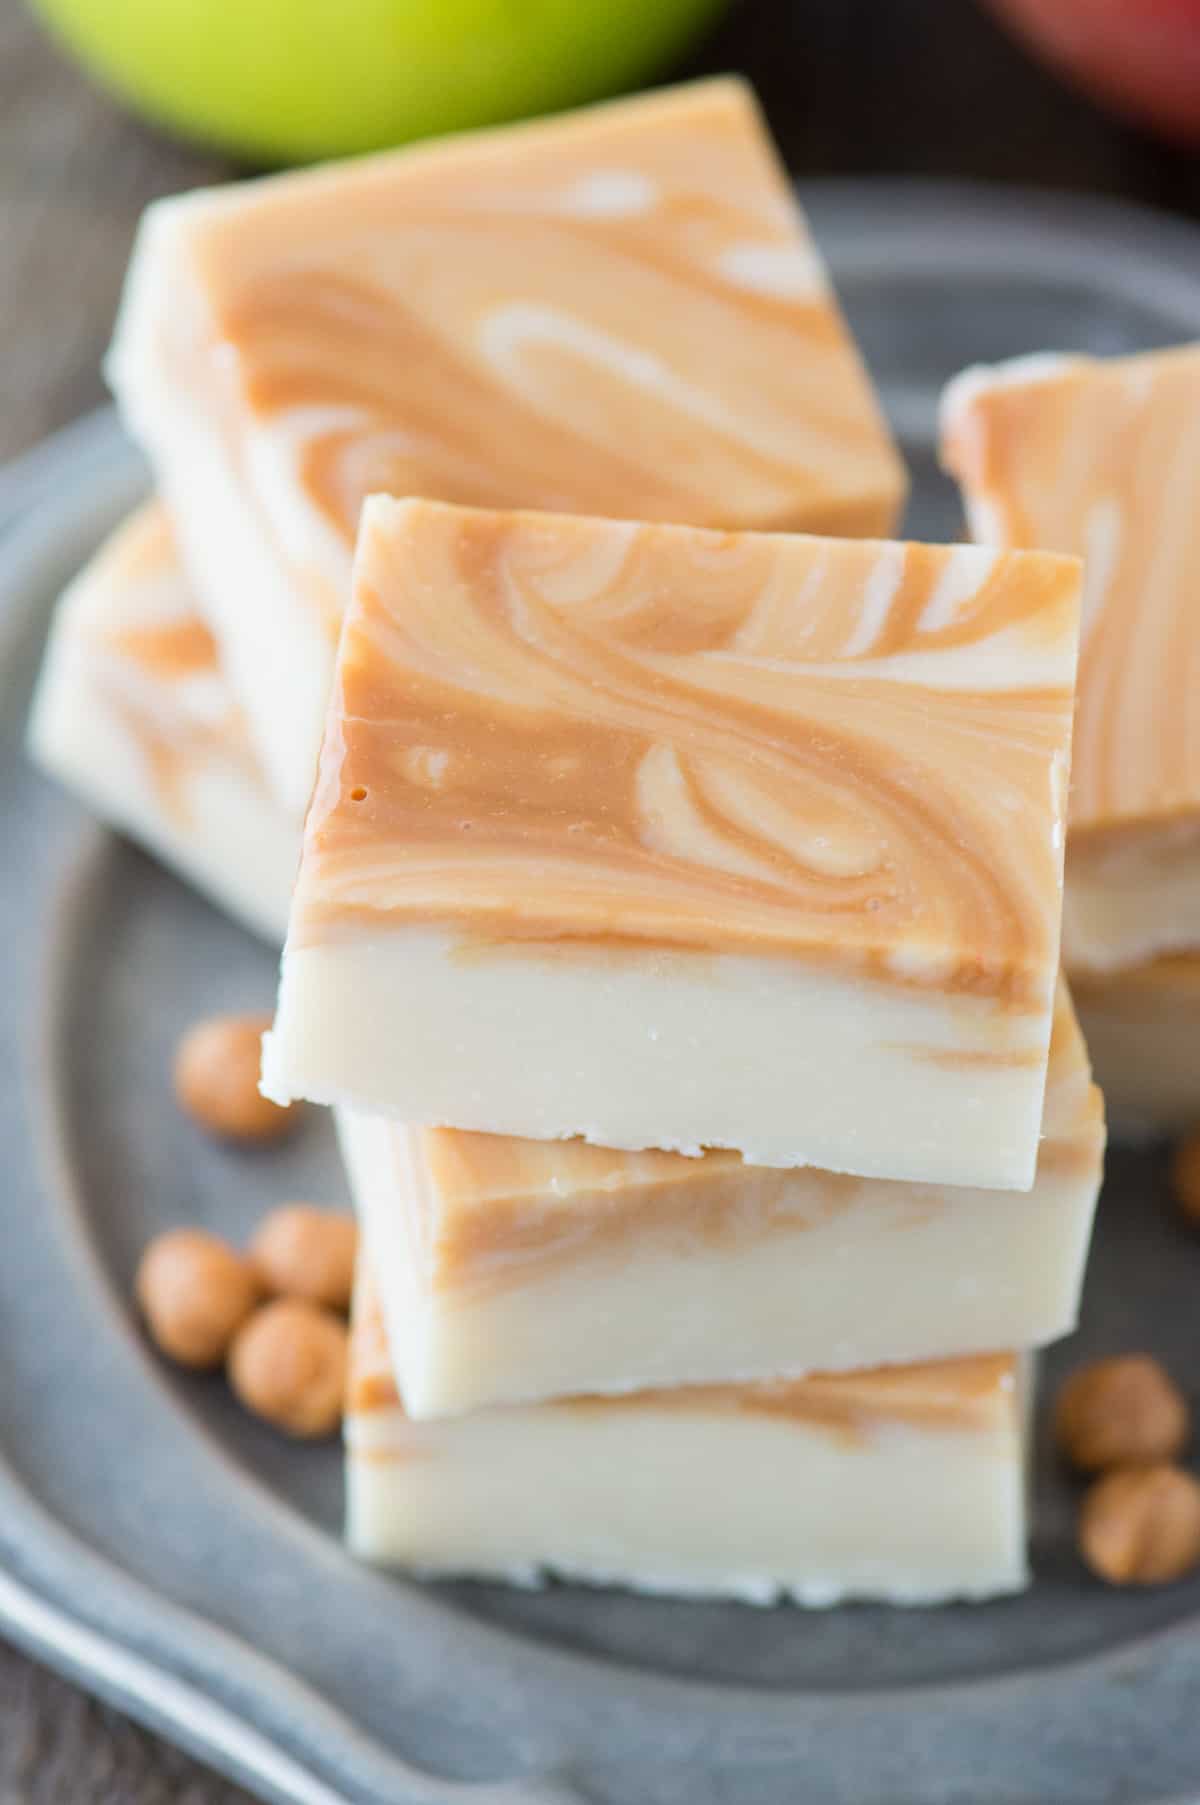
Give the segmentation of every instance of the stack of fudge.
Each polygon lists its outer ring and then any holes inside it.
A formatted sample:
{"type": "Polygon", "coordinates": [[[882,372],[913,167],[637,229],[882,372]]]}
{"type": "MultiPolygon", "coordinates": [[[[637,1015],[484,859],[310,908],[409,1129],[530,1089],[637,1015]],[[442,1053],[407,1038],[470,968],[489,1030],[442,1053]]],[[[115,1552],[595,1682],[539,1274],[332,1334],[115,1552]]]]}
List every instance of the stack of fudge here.
{"type": "Polygon", "coordinates": [[[364,1233],[347,1412],[348,1537],[365,1559],[526,1580],[545,1571],[669,1592],[922,1602],[1011,1591],[1026,1582],[1026,1475],[1033,1350],[1073,1327],[1102,1164],[1104,1115],[1059,966],[1063,850],[1081,582],[1079,560],[1048,552],[890,543],[905,478],[816,251],[747,89],[724,80],[505,131],[156,205],[141,233],[109,369],[128,424],[148,454],[159,496],[121,529],[61,601],[32,718],[34,756],[284,952],[277,1020],[264,1049],[264,1090],[332,1106],[364,1233]]]}
{"type": "Polygon", "coordinates": [[[943,461],[961,484],[970,528],[977,542],[999,548],[1038,546],[1085,557],[1086,571],[1061,950],[1116,1133],[1138,1139],[1183,1130],[1200,1116],[1200,606],[1200,346],[1118,358],[1042,354],[964,373],[945,392],[942,427],[943,461]]]}

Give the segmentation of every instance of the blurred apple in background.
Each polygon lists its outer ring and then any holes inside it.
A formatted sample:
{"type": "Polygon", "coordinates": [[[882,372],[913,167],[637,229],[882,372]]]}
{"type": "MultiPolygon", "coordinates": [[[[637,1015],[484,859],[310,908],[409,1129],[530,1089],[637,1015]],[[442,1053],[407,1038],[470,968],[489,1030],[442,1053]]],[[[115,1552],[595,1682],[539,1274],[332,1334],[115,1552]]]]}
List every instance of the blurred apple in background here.
{"type": "Polygon", "coordinates": [[[33,0],[55,35],[106,85],[150,117],[182,132],[258,159],[281,162],[362,152],[430,134],[508,120],[576,104],[640,83],[684,47],[721,8],[723,0],[33,0]]]}
{"type": "Polygon", "coordinates": [[[1057,67],[1074,77],[1098,99],[1172,137],[1200,143],[1200,0],[990,0],[990,4],[1057,67]]]}

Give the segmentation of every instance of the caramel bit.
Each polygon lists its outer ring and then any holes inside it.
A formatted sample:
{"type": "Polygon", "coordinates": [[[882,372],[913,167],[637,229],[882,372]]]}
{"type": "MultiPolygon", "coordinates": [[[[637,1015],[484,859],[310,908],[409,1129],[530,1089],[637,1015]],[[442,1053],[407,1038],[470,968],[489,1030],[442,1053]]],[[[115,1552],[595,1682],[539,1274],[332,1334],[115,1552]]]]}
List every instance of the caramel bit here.
{"type": "Polygon", "coordinates": [[[147,1246],[139,1265],[135,1285],[137,1299],[155,1344],[175,1362],[198,1369],[214,1368],[223,1361],[234,1336],[250,1316],[260,1298],[259,1281],[251,1264],[220,1238],[198,1229],[178,1228],[161,1234],[147,1246]]]}
{"type": "Polygon", "coordinates": [[[271,1025],[271,1017],[261,1014],[215,1016],[198,1022],[184,1035],[177,1049],[174,1066],[174,1089],[179,1104],[197,1123],[215,1136],[237,1142],[264,1143],[279,1139],[294,1128],[301,1114],[293,1107],[283,1108],[263,1097],[258,1089],[262,1035],[271,1025]]]}
{"type": "Polygon", "coordinates": [[[1166,1462],[1142,1467],[1125,1467],[1109,1473],[1090,1488],[1083,1503],[1079,1531],[1080,1550],[1087,1564],[1099,1576],[1114,1585],[1157,1585],[1180,1579],[1200,1565],[1200,1483],[1190,1474],[1166,1462]]]}
{"type": "Polygon", "coordinates": [[[1149,1355],[1136,1354],[1101,1360],[1079,1370],[1066,1381],[1058,1395],[1055,1416],[1056,1437],[1063,1454],[1079,1471],[1093,1473],[1114,1467],[1149,1466],[1176,1458],[1186,1446],[1190,1435],[1190,1416],[1186,1400],[1163,1367],[1149,1355]]]}
{"type": "Polygon", "coordinates": [[[1180,1142],[1174,1152],[1171,1165],[1171,1182],[1179,1210],[1187,1221],[1200,1228],[1200,1131],[1195,1131],[1180,1142]]]}
{"type": "Polygon", "coordinates": [[[349,1311],[359,1234],[354,1219],[345,1213],[299,1203],[278,1207],[265,1218],[250,1244],[250,1257],[267,1293],[302,1299],[335,1311],[349,1311]]]}
{"type": "Polygon", "coordinates": [[[348,1336],[345,1325],[330,1313],[300,1298],[279,1298],[257,1311],[239,1332],[229,1353],[228,1376],[235,1394],[247,1409],[293,1437],[314,1440],[334,1433],[340,1420],[347,1386],[348,1336]]]}

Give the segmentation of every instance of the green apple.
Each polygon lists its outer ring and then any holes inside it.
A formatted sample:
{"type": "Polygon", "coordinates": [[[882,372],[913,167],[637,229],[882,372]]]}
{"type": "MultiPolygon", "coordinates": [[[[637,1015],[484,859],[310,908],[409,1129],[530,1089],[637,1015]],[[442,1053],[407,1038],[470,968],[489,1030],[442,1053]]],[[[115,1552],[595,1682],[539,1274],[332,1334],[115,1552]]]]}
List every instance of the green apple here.
{"type": "Polygon", "coordinates": [[[723,0],[33,0],[52,30],[102,82],[154,119],[184,133],[259,159],[280,162],[357,153],[427,135],[508,120],[577,104],[636,84],[677,51],[718,10],[723,0]]]}

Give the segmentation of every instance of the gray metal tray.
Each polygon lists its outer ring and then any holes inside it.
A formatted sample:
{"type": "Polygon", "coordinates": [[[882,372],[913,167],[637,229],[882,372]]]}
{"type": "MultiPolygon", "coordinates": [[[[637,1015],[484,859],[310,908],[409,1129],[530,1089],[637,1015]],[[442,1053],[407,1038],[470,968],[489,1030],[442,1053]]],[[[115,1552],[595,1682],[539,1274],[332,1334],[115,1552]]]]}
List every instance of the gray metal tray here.
{"type": "MultiPolygon", "coordinates": [[[[239,1235],[272,1200],[344,1195],[327,1125],[317,1120],[284,1152],[236,1155],[202,1143],[170,1106],[166,1076],[174,1036],[199,1011],[270,1002],[272,957],[134,850],[95,828],[21,760],[24,702],[50,604],[60,586],[145,480],[136,459],[106,414],[71,430],[0,479],[0,940],[6,969],[0,1023],[0,1226],[0,1630],[273,1799],[313,1805],[442,1802],[782,1805],[786,1801],[1042,1805],[1183,1798],[1200,1786],[1200,1581],[1146,1594],[1110,1592],[1086,1577],[1072,1550],[1073,1491],[1040,1449],[1032,1591],[996,1605],[907,1612],[855,1607],[825,1614],[658,1601],[557,1586],[531,1595],[483,1585],[421,1586],[356,1568],[339,1549],[340,1471],[334,1450],[290,1448],[235,1410],[219,1382],[178,1378],[148,1356],[126,1301],[141,1242],[165,1222],[200,1219],[239,1235]]],[[[804,195],[917,476],[912,530],[955,537],[959,511],[932,458],[933,407],[940,382],[964,362],[1046,347],[1118,351],[1200,336],[1200,238],[1178,225],[1101,205],[985,190],[896,185],[827,185],[804,195]]],[[[1198,1389],[1200,1247],[1170,1217],[1160,1155],[1113,1157],[1080,1337],[1047,1360],[1046,1381],[1090,1353],[1148,1345],[1198,1389]]]]}

